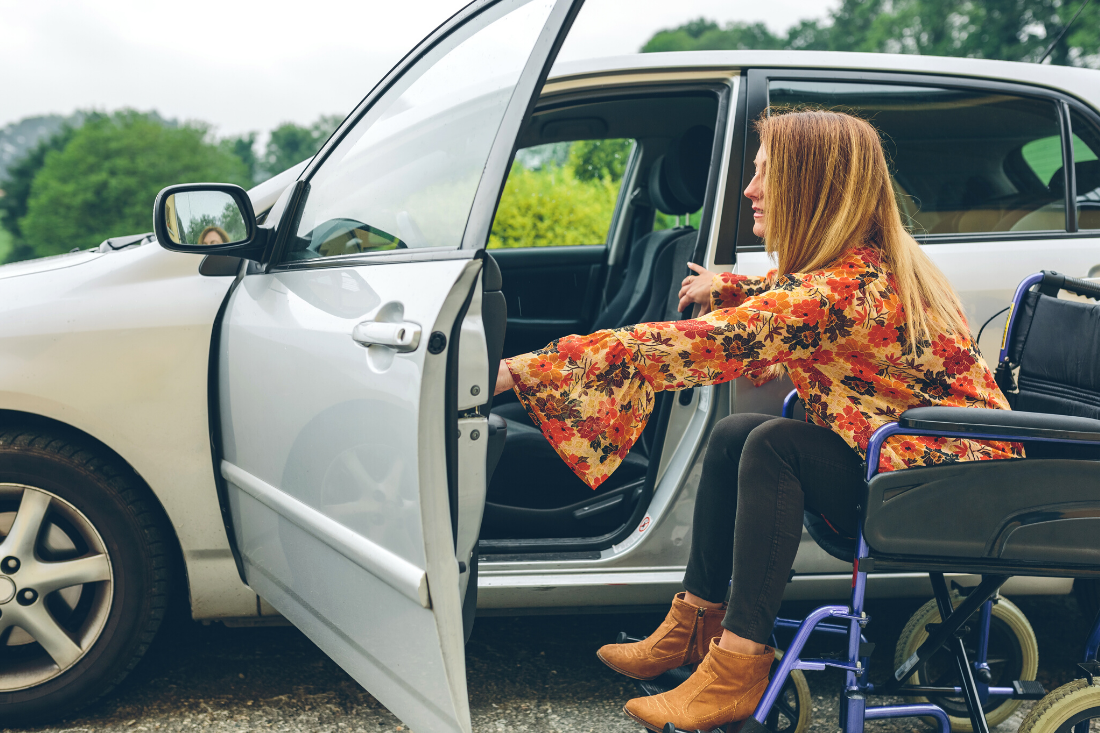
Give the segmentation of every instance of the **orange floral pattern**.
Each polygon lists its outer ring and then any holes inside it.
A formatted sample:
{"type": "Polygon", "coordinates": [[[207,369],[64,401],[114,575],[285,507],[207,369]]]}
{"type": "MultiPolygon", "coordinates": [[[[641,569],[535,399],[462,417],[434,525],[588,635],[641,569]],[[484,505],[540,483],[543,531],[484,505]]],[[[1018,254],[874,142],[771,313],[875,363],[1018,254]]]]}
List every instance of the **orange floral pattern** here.
{"type": "MultiPolygon", "coordinates": [[[[1008,405],[970,337],[940,335],[906,350],[904,314],[891,279],[874,248],[853,249],[833,267],[808,273],[756,278],[726,273],[716,277],[711,297],[712,312],[697,319],[647,324],[558,339],[543,349],[507,360],[519,398],[556,451],[582,480],[595,489],[611,474],[639,438],[654,405],[655,392],[723,383],[743,375],[758,376],[771,365],[784,364],[813,423],[832,429],[863,457],[872,432],[910,408],[940,405],[1008,409],[1008,405]]],[[[896,436],[885,443],[880,457],[880,471],[966,460],[1022,457],[1019,444],[990,441],[896,436]]]]}

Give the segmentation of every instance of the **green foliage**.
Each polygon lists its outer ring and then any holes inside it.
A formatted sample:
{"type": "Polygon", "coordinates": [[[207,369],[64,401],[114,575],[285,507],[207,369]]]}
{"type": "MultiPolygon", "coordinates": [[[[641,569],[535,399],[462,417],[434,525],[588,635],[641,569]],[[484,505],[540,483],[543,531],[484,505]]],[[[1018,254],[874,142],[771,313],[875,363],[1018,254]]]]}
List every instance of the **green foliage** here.
{"type": "Polygon", "coordinates": [[[658,31],[642,48],[642,52],[654,52],[700,50],[783,49],[782,40],[771,33],[763,23],[731,22],[724,29],[714,22],[699,18],[677,28],[658,31]]]}
{"type": "Polygon", "coordinates": [[[570,147],[565,167],[571,168],[578,181],[590,181],[609,178],[613,181],[619,181],[623,176],[633,144],[631,139],[609,139],[602,140],[576,141],[570,147]]]}
{"type": "Polygon", "coordinates": [[[11,233],[0,224],[0,263],[5,262],[14,245],[14,239],[11,233]]]}
{"type": "MultiPolygon", "coordinates": [[[[677,28],[659,31],[643,46],[642,51],[734,49],[797,49],[902,53],[1036,62],[1083,4],[1081,0],[861,0],[843,0],[823,21],[803,20],[777,36],[761,24],[731,23],[724,28],[700,18],[677,28]]],[[[1087,6],[1049,56],[1052,64],[1100,67],[1100,2],[1087,6]]]]}
{"type": "Polygon", "coordinates": [[[237,157],[244,164],[247,175],[248,181],[256,181],[260,173],[259,165],[260,161],[255,151],[257,133],[251,132],[243,135],[225,138],[219,142],[219,146],[225,151],[237,157]]]}
{"type": "Polygon", "coordinates": [[[49,152],[62,150],[72,137],[75,131],[72,127],[64,126],[59,132],[43,140],[21,159],[9,168],[7,176],[0,184],[0,189],[5,193],[0,199],[0,224],[16,238],[21,238],[20,220],[26,215],[33,181],[35,177],[42,168],[49,152]]]}
{"type": "Polygon", "coordinates": [[[144,114],[126,111],[86,121],[61,150],[50,150],[32,183],[25,216],[18,221],[24,240],[38,257],[96,245],[108,237],[151,230],[151,204],[162,187],[176,183],[215,181],[250,185],[245,165],[235,156],[208,141],[207,130],[198,126],[170,128],[144,114]]]}
{"type": "Polygon", "coordinates": [[[335,115],[322,116],[309,126],[302,126],[288,122],[280,125],[272,131],[262,158],[262,168],[266,178],[277,174],[313,156],[331,135],[343,118],[335,115]]]}
{"type": "Polygon", "coordinates": [[[554,160],[556,151],[548,150],[518,157],[511,171],[496,214],[488,246],[492,248],[601,244],[605,241],[618,194],[626,160],[633,142],[629,140],[607,140],[603,141],[580,141],[571,144],[563,164],[554,160]],[[530,167],[523,165],[525,161],[543,161],[530,167]]]}

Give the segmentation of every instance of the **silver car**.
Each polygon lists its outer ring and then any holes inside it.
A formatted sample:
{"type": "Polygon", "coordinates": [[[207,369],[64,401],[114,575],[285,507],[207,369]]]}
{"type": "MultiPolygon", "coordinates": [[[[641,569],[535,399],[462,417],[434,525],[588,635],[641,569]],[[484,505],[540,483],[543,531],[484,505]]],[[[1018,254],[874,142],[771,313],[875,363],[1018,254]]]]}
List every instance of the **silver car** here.
{"type": "MultiPolygon", "coordinates": [[[[804,52],[713,52],[637,55],[551,66],[579,0],[477,0],[424,40],[368,94],[314,159],[249,192],[205,183],[166,190],[158,200],[157,237],[117,238],[94,250],[0,268],[0,718],[10,725],[67,713],[103,695],[133,666],[156,631],[173,589],[186,589],[193,618],[239,624],[290,620],[415,731],[470,731],[463,644],[475,614],[664,605],[680,587],[690,541],[694,495],[709,429],[729,412],[778,412],[789,383],[756,387],[745,381],[661,395],[646,435],[609,482],[593,493],[570,474],[508,394],[491,399],[497,362],[569,333],[677,317],[675,295],[690,259],[714,270],[760,274],[769,266],[741,194],[757,145],[751,122],[770,105],[821,104],[865,113],[885,133],[900,201],[921,243],[958,289],[975,330],[1006,304],[1017,281],[1040,268],[1091,277],[1100,265],[1100,71],[930,57],[804,52]],[[196,233],[215,222],[238,241],[200,246],[196,233]]],[[[852,570],[805,540],[788,598],[844,598],[852,570]]],[[[926,580],[905,574],[876,574],[868,588],[877,596],[926,595],[926,580]]],[[[1072,580],[1020,579],[1004,593],[1067,593],[1072,580]]],[[[995,317],[979,343],[991,355],[999,343],[1001,321],[995,317]]]]}

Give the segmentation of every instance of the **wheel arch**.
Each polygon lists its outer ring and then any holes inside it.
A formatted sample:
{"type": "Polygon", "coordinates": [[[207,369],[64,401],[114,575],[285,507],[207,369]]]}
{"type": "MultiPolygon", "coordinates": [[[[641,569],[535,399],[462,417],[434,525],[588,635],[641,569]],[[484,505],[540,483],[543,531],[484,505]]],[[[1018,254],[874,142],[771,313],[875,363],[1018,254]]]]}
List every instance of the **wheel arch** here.
{"type": "Polygon", "coordinates": [[[167,521],[171,534],[174,558],[185,584],[190,587],[186,565],[183,558],[183,548],[177,530],[176,523],[161,498],[142,474],[127,457],[95,435],[71,423],[44,414],[26,411],[0,408],[0,430],[15,428],[44,428],[74,435],[89,442],[98,449],[109,453],[120,460],[133,471],[135,475],[147,489],[154,502],[167,521]]]}
{"type": "MultiPolygon", "coordinates": [[[[140,459],[133,460],[140,451],[136,445],[128,451],[125,436],[113,436],[107,431],[96,431],[93,420],[85,419],[78,413],[45,402],[27,410],[0,406],[0,427],[46,427],[77,436],[116,457],[133,471],[135,475],[149,491],[150,496],[167,520],[180,580],[177,584],[184,593],[191,616],[196,619],[235,618],[260,615],[257,596],[240,579],[222,521],[198,520],[188,508],[194,504],[192,497],[164,496],[148,478],[140,459]]],[[[215,478],[211,467],[210,490],[215,492],[215,478]]]]}

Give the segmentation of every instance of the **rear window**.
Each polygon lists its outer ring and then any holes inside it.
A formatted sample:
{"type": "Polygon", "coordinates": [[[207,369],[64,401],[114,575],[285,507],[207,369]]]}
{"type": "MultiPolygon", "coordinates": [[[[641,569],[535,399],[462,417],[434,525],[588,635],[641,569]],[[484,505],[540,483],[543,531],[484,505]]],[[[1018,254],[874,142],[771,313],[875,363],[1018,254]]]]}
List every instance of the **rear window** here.
{"type": "Polygon", "coordinates": [[[776,106],[818,106],[852,112],[871,121],[879,129],[890,162],[900,206],[914,234],[959,234],[989,232],[1065,230],[1065,201],[1059,114],[1054,101],[976,90],[849,82],[773,80],[769,86],[769,104],[776,106]]]}

